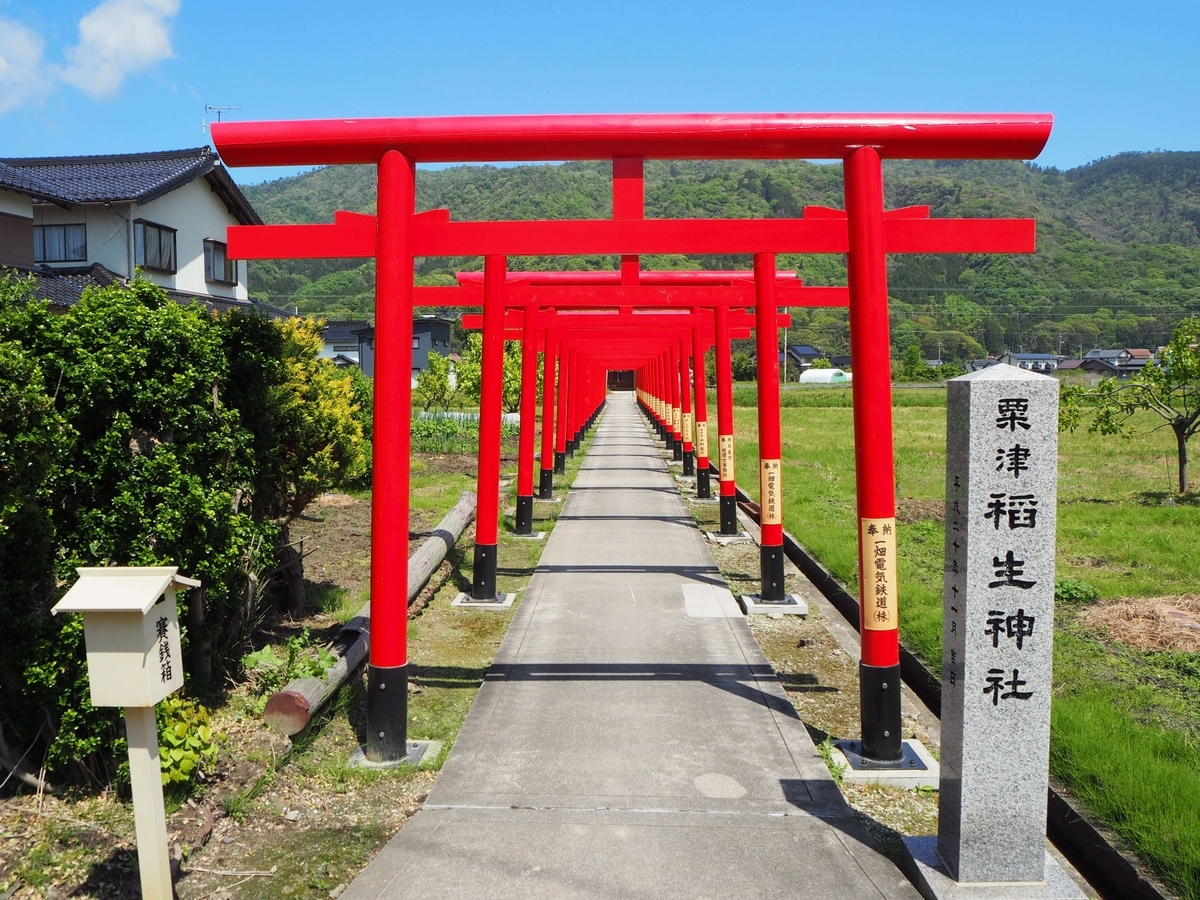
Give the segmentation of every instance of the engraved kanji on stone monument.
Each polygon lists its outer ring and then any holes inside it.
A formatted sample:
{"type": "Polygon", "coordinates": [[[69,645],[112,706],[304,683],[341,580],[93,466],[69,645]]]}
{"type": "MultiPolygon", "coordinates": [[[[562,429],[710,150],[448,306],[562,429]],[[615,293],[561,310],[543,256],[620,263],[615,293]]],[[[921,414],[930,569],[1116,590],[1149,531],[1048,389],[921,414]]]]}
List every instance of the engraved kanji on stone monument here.
{"type": "Polygon", "coordinates": [[[948,397],[941,788],[937,852],[952,878],[961,884],[1045,881],[1046,873],[1045,831],[1050,715],[1057,466],[1058,382],[1052,378],[1000,364],[949,382],[948,397]]]}

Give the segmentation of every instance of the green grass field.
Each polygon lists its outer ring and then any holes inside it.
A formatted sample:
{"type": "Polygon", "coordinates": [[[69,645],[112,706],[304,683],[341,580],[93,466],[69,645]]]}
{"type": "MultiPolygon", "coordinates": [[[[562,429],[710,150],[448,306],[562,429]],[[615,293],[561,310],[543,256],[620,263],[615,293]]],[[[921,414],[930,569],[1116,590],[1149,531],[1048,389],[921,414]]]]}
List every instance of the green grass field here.
{"type": "MultiPolygon", "coordinates": [[[[1063,605],[1057,613],[1052,769],[1098,816],[1124,836],[1184,898],[1200,900],[1200,663],[1195,654],[1140,653],[1122,645],[1102,643],[1077,622],[1077,609],[1063,605]]],[[[1057,578],[1079,578],[1098,588],[1101,600],[1196,593],[1200,566],[1188,547],[1200,524],[1200,497],[1194,492],[1166,506],[1175,476],[1173,439],[1168,429],[1129,440],[1102,437],[1082,431],[1060,434],[1057,578]]],[[[782,415],[785,526],[843,581],[857,590],[853,429],[849,390],[840,388],[785,389],[782,415]]],[[[938,505],[945,497],[945,390],[933,389],[895,391],[894,426],[898,495],[902,641],[939,672],[941,663],[943,523],[938,505]]],[[[738,483],[757,497],[757,411],[746,406],[735,409],[738,483]]],[[[742,403],[754,403],[753,389],[734,394],[742,403]]],[[[1150,428],[1159,421],[1148,415],[1139,423],[1150,428]]]]}

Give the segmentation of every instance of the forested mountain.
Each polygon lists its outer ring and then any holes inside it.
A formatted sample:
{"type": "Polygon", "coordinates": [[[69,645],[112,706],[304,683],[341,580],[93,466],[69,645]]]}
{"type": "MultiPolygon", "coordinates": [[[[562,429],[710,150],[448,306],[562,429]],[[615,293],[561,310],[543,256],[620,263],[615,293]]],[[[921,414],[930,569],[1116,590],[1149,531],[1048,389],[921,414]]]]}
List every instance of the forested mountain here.
{"type": "MultiPolygon", "coordinates": [[[[1104,345],[1152,347],[1165,343],[1179,318],[1200,312],[1200,153],[1127,153],[1066,171],[1015,162],[901,161],[884,163],[888,207],[928,203],[934,216],[1032,216],[1038,220],[1038,253],[1026,256],[895,256],[889,274],[896,353],[918,342],[927,358],[965,359],[1007,349],[1070,354],[1104,345]]],[[[795,161],[647,162],[645,211],[648,217],[800,216],[805,205],[842,206],[841,166],[795,161]]],[[[558,165],[470,166],[418,171],[418,210],[447,206],[456,220],[606,217],[611,214],[611,175],[608,163],[575,162],[558,165]]],[[[373,313],[373,264],[352,260],[259,262],[251,265],[251,292],[276,305],[295,304],[301,312],[332,317],[369,316],[373,313]]],[[[370,167],[330,167],[244,189],[267,222],[328,222],[336,209],[374,212],[374,170],[370,167]]],[[[846,313],[838,310],[793,310],[791,341],[813,343],[831,355],[848,352],[846,313]]],[[[845,283],[844,259],[836,256],[780,256],[780,267],[797,268],[808,284],[845,283]]],[[[644,268],[748,268],[750,257],[643,257],[644,268]]],[[[480,259],[421,259],[416,266],[421,283],[450,283],[455,270],[481,268],[480,259]]],[[[616,268],[615,257],[512,259],[509,268],[616,268]]]]}

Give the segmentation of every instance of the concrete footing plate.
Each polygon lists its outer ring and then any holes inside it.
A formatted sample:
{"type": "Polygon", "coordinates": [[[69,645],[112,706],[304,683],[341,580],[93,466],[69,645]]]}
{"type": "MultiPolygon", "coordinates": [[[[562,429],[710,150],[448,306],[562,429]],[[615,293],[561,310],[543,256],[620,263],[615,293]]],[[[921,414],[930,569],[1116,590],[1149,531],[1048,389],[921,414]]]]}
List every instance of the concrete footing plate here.
{"type": "Polygon", "coordinates": [[[546,536],[547,532],[541,531],[536,531],[530,534],[513,534],[512,536],[518,539],[533,541],[542,541],[546,536]]]}
{"type": "MultiPolygon", "coordinates": [[[[751,542],[753,540],[750,534],[744,531],[740,531],[735,535],[726,535],[715,532],[705,532],[707,539],[711,542],[724,547],[751,542]]],[[[716,498],[716,502],[719,502],[719,498],[716,498]]]]}
{"type": "Polygon", "coordinates": [[[553,503],[557,504],[563,502],[563,497],[542,498],[534,496],[535,503],[553,503]]]}
{"type": "Polygon", "coordinates": [[[904,759],[893,767],[864,762],[860,754],[861,742],[856,740],[843,740],[834,742],[831,754],[834,764],[844,766],[842,781],[849,783],[875,783],[905,789],[931,788],[936,790],[939,786],[940,768],[937,762],[919,740],[902,741],[904,759]]]}
{"type": "Polygon", "coordinates": [[[716,496],[711,496],[707,498],[700,498],[695,496],[691,496],[687,498],[690,502],[705,505],[716,505],[720,503],[720,498],[716,496]]]}
{"type": "Polygon", "coordinates": [[[1045,868],[1045,881],[1041,883],[1012,883],[962,884],[951,879],[936,852],[937,837],[904,837],[902,868],[925,900],[1085,900],[1086,896],[1055,860],[1047,852],[1045,868]]]}
{"type": "Polygon", "coordinates": [[[515,598],[515,593],[497,592],[495,600],[476,600],[466,593],[459,593],[450,605],[456,607],[461,607],[483,609],[506,609],[511,607],[515,598]]]}
{"type": "Polygon", "coordinates": [[[389,769],[404,765],[419,767],[425,762],[433,762],[437,757],[443,745],[442,741],[408,741],[405,756],[395,761],[375,762],[367,759],[364,748],[360,746],[352,754],[348,761],[349,766],[355,768],[378,769],[389,769]]]}
{"type": "Polygon", "coordinates": [[[746,615],[762,614],[791,615],[808,616],[808,603],[794,594],[787,594],[784,601],[764,602],[759,594],[739,595],[739,602],[746,615]]]}

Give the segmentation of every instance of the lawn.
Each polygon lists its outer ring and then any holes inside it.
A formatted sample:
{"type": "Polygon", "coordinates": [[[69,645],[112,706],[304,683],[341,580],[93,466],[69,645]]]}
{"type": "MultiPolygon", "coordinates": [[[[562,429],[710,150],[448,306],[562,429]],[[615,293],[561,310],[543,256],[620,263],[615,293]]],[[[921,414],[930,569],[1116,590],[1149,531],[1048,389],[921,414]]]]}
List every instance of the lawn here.
{"type": "MultiPolygon", "coordinates": [[[[1056,685],[1053,712],[1052,769],[1100,818],[1123,835],[1184,898],[1200,899],[1200,661],[1195,653],[1141,652],[1097,634],[1082,623],[1079,606],[1063,604],[1058,611],[1055,654],[1056,685]]],[[[1168,506],[1174,475],[1173,436],[1166,430],[1128,440],[1101,437],[1082,431],[1060,434],[1057,578],[1079,578],[1098,589],[1100,601],[1194,594],[1200,568],[1186,547],[1200,525],[1200,497],[1194,492],[1168,506]]],[[[894,412],[902,641],[939,672],[941,663],[943,520],[945,456],[945,390],[896,390],[894,412]]],[[[852,589],[857,589],[853,429],[849,389],[785,390],[782,414],[785,526],[852,589]]],[[[739,484],[757,497],[756,409],[735,408],[739,484]]],[[[753,402],[753,392],[742,390],[737,399],[753,402]]],[[[1158,423],[1147,414],[1141,425],[1158,423]]]]}

